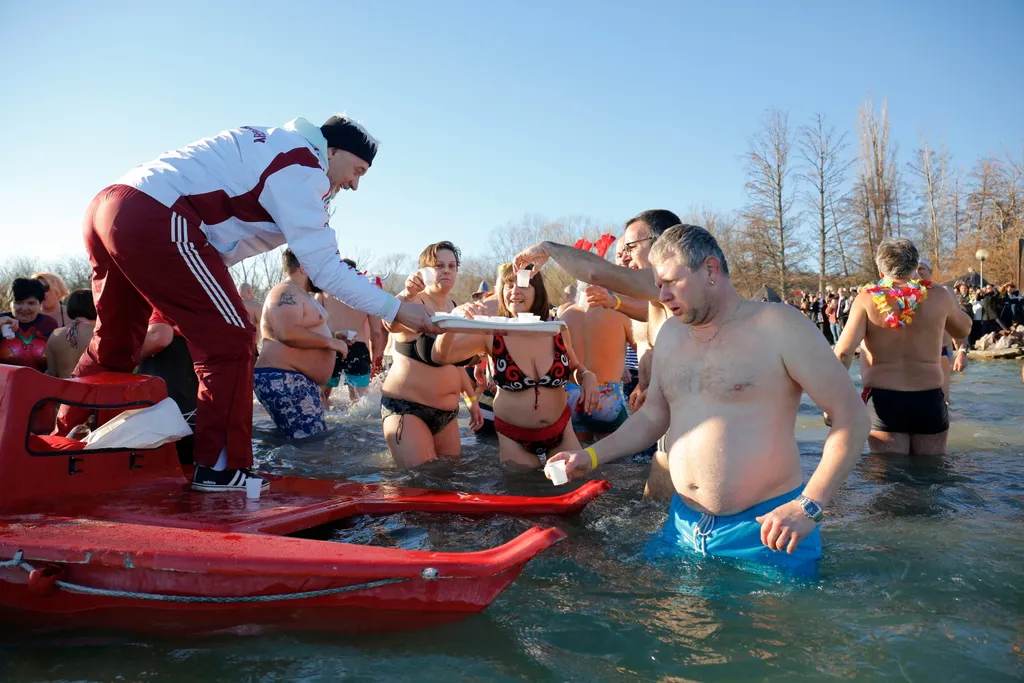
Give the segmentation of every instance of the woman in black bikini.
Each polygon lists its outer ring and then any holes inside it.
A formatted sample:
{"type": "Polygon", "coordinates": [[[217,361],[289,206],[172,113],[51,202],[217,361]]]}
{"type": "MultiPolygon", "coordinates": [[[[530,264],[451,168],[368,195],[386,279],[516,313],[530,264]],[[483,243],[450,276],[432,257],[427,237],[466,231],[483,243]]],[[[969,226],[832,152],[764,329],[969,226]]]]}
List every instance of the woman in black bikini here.
{"type": "MultiPolygon", "coordinates": [[[[498,434],[500,462],[536,468],[541,465],[539,457],[555,449],[564,450],[581,448],[570,422],[571,414],[564,385],[571,379],[582,387],[582,399],[587,414],[596,408],[599,395],[596,375],[581,366],[574,352],[567,329],[550,340],[546,337],[507,337],[501,334],[467,334],[445,333],[438,337],[433,350],[434,362],[449,362],[482,353],[490,356],[494,380],[498,388],[493,404],[495,430],[498,434]]],[[[512,267],[503,267],[498,273],[499,315],[512,318],[519,313],[531,312],[546,321],[549,317],[549,303],[542,276],[534,274],[529,287],[517,287],[512,267]]]]}
{"type": "MultiPolygon", "coordinates": [[[[399,467],[413,467],[439,456],[461,456],[461,440],[457,419],[461,394],[470,398],[470,427],[475,430],[482,426],[482,419],[469,377],[461,367],[435,363],[431,357],[432,336],[416,334],[399,325],[392,325],[389,329],[393,337],[393,364],[382,387],[381,413],[384,435],[390,451],[399,467]]],[[[424,304],[432,313],[449,313],[456,304],[448,296],[455,284],[461,257],[459,249],[451,242],[443,241],[427,247],[419,257],[419,268],[434,267],[436,274],[435,283],[426,288],[418,272],[409,276],[399,300],[424,304]]]]}

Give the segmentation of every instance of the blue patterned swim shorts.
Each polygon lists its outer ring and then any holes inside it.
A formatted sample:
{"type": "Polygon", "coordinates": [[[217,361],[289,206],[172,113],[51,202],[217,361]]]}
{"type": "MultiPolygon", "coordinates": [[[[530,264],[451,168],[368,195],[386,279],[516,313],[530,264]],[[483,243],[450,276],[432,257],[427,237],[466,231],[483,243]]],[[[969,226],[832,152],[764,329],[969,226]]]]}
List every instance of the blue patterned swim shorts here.
{"type": "Polygon", "coordinates": [[[257,398],[273,419],[276,425],[290,439],[303,439],[325,432],[327,428],[321,396],[321,389],[312,380],[298,372],[268,368],[255,368],[254,373],[254,390],[257,398]]]}

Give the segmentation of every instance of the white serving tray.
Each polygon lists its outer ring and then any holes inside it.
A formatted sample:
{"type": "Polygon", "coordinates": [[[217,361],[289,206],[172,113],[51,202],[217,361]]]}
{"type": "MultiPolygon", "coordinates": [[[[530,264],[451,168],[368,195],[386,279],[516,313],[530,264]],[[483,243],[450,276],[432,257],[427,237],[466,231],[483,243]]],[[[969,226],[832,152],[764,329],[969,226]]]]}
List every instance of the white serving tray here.
{"type": "Polygon", "coordinates": [[[453,315],[439,315],[431,318],[442,330],[469,333],[489,334],[495,332],[499,332],[509,335],[553,335],[561,332],[565,325],[564,321],[559,320],[530,322],[523,322],[516,319],[500,317],[479,317],[471,319],[453,315]]]}

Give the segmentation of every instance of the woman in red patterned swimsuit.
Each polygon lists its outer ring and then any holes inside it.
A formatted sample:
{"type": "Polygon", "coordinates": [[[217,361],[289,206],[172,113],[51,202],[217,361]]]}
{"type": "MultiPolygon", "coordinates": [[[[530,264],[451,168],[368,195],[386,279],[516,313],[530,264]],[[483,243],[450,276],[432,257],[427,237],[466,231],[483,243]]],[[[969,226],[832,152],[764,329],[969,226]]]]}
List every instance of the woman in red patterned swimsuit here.
{"type": "MultiPolygon", "coordinates": [[[[501,334],[466,334],[446,333],[439,336],[433,347],[433,360],[439,364],[460,361],[478,354],[487,354],[491,360],[493,377],[498,388],[493,404],[495,430],[498,434],[501,463],[536,468],[541,466],[540,457],[555,449],[580,448],[571,424],[565,384],[571,379],[583,388],[582,397],[588,413],[595,408],[599,397],[596,376],[581,365],[572,349],[567,328],[550,342],[548,337],[516,336],[511,338],[501,334]]],[[[528,287],[518,287],[512,267],[504,267],[498,272],[499,316],[515,318],[518,313],[530,312],[547,321],[550,307],[542,276],[537,272],[528,287]]]]}
{"type": "Polygon", "coordinates": [[[57,327],[56,321],[40,312],[41,306],[46,294],[44,285],[37,279],[17,278],[12,282],[10,292],[13,316],[0,316],[0,363],[29,367],[45,373],[47,369],[45,350],[48,337],[57,327]]]}

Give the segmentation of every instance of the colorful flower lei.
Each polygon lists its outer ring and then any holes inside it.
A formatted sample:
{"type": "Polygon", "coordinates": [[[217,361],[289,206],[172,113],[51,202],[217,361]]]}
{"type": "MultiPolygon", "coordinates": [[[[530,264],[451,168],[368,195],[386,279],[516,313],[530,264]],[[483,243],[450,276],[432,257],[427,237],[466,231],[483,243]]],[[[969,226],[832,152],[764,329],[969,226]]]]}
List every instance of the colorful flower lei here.
{"type": "Polygon", "coordinates": [[[927,289],[933,284],[929,281],[912,280],[900,285],[895,285],[891,278],[884,278],[872,285],[868,285],[865,289],[871,296],[879,313],[883,315],[887,325],[892,328],[906,327],[911,323],[919,304],[927,298],[927,289]],[[896,305],[898,310],[894,310],[890,302],[890,297],[896,305]]]}

